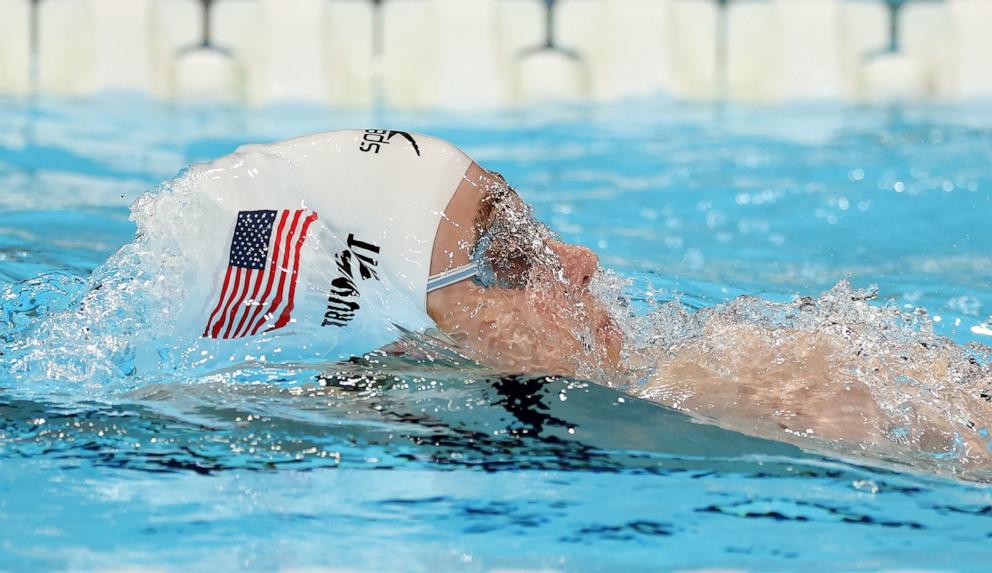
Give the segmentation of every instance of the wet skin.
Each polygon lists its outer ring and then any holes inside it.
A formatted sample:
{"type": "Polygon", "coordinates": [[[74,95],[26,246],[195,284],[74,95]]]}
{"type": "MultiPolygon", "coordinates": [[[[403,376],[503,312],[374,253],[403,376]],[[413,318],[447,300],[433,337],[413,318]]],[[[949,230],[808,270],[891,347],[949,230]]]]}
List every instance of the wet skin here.
{"type": "Polygon", "coordinates": [[[527,228],[529,222],[514,220],[525,207],[521,199],[507,187],[501,177],[472,163],[445,211],[434,242],[431,266],[432,275],[467,264],[481,232],[478,215],[484,204],[498,192],[503,199],[486,220],[506,227],[516,225],[514,230],[528,238],[528,248],[546,254],[529,267],[517,288],[494,286],[485,289],[469,279],[428,294],[427,311],[439,328],[465,347],[476,353],[481,361],[512,371],[558,374],[590,374],[589,369],[613,370],[619,366],[622,342],[618,328],[604,306],[589,293],[589,282],[599,267],[598,257],[588,248],[565,243],[527,228]]]}
{"type": "MultiPolygon", "coordinates": [[[[737,431],[814,448],[829,444],[831,450],[910,461],[955,452],[951,473],[961,477],[992,468],[992,448],[987,437],[975,431],[992,420],[992,401],[979,400],[978,390],[992,386],[992,372],[986,367],[971,365],[969,388],[941,383],[965,368],[950,366],[960,360],[961,349],[949,341],[944,355],[903,363],[855,354],[843,328],[811,331],[712,321],[699,336],[673,348],[626,349],[626,353],[653,372],[637,392],[640,397],[705,418],[737,431]],[[886,392],[906,376],[922,381],[922,388],[945,387],[945,395],[915,398],[911,439],[893,438],[890,429],[906,422],[885,409],[886,392]],[[851,372],[874,371],[877,379],[871,389],[851,372]],[[959,415],[947,417],[949,408],[959,415]]],[[[482,362],[513,372],[573,375],[614,385],[623,383],[622,371],[631,366],[620,359],[623,342],[619,328],[603,304],[589,292],[589,283],[600,264],[591,249],[561,242],[519,214],[528,208],[499,175],[472,164],[446,210],[433,245],[431,275],[467,264],[485,224],[495,221],[500,230],[521,231],[516,240],[527,243],[535,259],[515,288],[481,287],[469,279],[428,294],[427,309],[439,327],[482,362]],[[503,194],[502,205],[483,217],[494,190],[503,194]]],[[[880,355],[905,356],[894,344],[880,350],[880,355]]]]}

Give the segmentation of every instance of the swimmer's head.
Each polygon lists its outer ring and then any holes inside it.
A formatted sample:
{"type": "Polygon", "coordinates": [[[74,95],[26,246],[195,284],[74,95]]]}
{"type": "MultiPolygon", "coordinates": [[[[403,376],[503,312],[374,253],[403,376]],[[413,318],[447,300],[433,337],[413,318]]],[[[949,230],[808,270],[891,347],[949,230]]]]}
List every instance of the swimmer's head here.
{"type": "Polygon", "coordinates": [[[619,364],[621,340],[618,328],[602,303],[592,296],[588,287],[599,266],[597,257],[590,249],[561,242],[547,227],[535,219],[530,208],[498,174],[489,173],[473,163],[448,206],[435,240],[431,269],[433,275],[470,264],[476,267],[477,275],[428,294],[428,311],[440,328],[466,346],[478,352],[484,360],[511,370],[586,374],[619,364]]]}
{"type": "Polygon", "coordinates": [[[599,264],[589,249],[560,242],[552,232],[534,219],[530,209],[500,176],[487,172],[450,144],[422,135],[382,130],[326,132],[273,144],[244,146],[232,155],[191,169],[193,192],[205,200],[198,218],[204,221],[203,233],[184,236],[193,283],[184,313],[185,332],[198,333],[207,351],[238,355],[224,345],[242,344],[254,353],[265,343],[297,349],[300,359],[332,359],[369,351],[394,341],[398,330],[422,330],[435,324],[486,362],[512,370],[578,374],[617,363],[620,351],[619,333],[606,310],[587,290],[599,264]]]}

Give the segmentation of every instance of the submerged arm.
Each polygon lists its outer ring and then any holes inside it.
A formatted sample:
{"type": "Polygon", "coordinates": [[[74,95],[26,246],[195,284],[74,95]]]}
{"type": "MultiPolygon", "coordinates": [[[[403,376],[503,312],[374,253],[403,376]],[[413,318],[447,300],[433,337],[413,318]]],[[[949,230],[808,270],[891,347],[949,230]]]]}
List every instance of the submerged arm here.
{"type": "Polygon", "coordinates": [[[964,349],[947,340],[933,337],[939,344],[912,337],[868,337],[863,334],[864,325],[827,324],[815,329],[761,325],[716,316],[709,319],[697,335],[673,347],[658,358],[656,372],[640,393],[644,397],[711,420],[730,429],[807,446],[906,461],[926,461],[992,469],[992,453],[988,428],[992,426],[992,408],[987,390],[992,384],[989,368],[968,357],[964,349]]]}

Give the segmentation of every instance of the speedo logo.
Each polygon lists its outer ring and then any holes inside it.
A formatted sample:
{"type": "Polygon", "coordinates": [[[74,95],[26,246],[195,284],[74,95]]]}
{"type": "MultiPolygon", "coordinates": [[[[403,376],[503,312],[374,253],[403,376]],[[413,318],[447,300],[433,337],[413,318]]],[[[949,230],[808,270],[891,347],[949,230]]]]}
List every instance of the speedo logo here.
{"type": "Polygon", "coordinates": [[[388,145],[395,136],[400,136],[411,144],[417,156],[421,156],[419,147],[412,135],[407,132],[401,131],[367,129],[364,133],[359,149],[364,152],[370,152],[378,154],[383,145],[388,145]]]}

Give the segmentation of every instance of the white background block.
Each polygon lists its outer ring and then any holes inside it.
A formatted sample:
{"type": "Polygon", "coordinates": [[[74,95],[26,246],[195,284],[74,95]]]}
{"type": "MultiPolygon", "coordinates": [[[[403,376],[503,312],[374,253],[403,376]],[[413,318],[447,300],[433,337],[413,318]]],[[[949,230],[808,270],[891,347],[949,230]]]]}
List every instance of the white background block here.
{"type": "Polygon", "coordinates": [[[941,80],[943,94],[955,99],[968,99],[992,95],[992,61],[989,56],[992,52],[992,3],[987,0],[947,0],[949,32],[947,44],[951,49],[947,63],[947,76],[941,80]]]}
{"type": "Polygon", "coordinates": [[[609,65],[597,79],[595,94],[604,97],[617,97],[658,93],[671,88],[671,33],[673,25],[669,0],[611,0],[609,4],[610,44],[609,65]]]}
{"type": "Polygon", "coordinates": [[[325,24],[325,44],[328,86],[327,87],[328,101],[334,105],[349,106],[367,106],[372,104],[374,99],[374,28],[375,24],[374,9],[371,2],[363,1],[331,1],[326,5],[325,24]]]}
{"type": "Polygon", "coordinates": [[[31,89],[30,66],[30,7],[27,0],[0,0],[0,93],[9,93],[24,94],[31,89]]]}
{"type": "Polygon", "coordinates": [[[438,70],[436,54],[438,46],[434,39],[436,25],[432,18],[432,10],[427,0],[389,0],[383,4],[382,22],[383,52],[381,56],[381,75],[382,97],[387,104],[403,108],[432,106],[438,101],[438,70]]]}
{"type": "MultiPolygon", "coordinates": [[[[541,0],[499,0],[497,7],[497,23],[496,40],[501,76],[507,79],[511,101],[532,101],[536,95],[538,100],[548,98],[538,95],[547,87],[551,87],[551,93],[559,94],[560,89],[553,87],[561,78],[551,78],[546,86],[541,86],[542,80],[536,70],[551,61],[537,62],[537,69],[529,57],[524,60],[524,54],[529,53],[545,43],[545,2],[541,0]]],[[[547,71],[552,74],[557,73],[555,63],[547,71]]],[[[560,99],[556,96],[550,99],[560,99]]]]}
{"type": "Polygon", "coordinates": [[[244,96],[244,88],[243,73],[239,63],[230,55],[215,49],[205,48],[184,51],[172,64],[172,79],[170,83],[171,97],[188,101],[240,101],[244,96]]]}
{"type": "MultiPolygon", "coordinates": [[[[880,1],[844,2],[841,7],[841,24],[843,32],[841,63],[845,85],[845,94],[858,99],[865,94],[865,67],[870,57],[888,48],[889,40],[889,9],[880,1]]],[[[910,3],[903,11],[912,6],[910,3]]]]}
{"type": "Polygon", "coordinates": [[[586,94],[588,82],[586,69],[580,61],[560,51],[543,49],[529,54],[518,62],[518,72],[516,100],[521,103],[573,100],[586,94]]]}
{"type": "MultiPolygon", "coordinates": [[[[261,13],[260,6],[257,1],[235,0],[216,0],[211,9],[212,44],[229,53],[237,66],[236,89],[240,97],[247,99],[246,85],[254,49],[253,42],[256,37],[261,13]]],[[[209,87],[200,87],[185,81],[181,88],[184,93],[195,94],[200,91],[211,91],[209,87]]],[[[193,64],[195,68],[200,64],[193,64]]],[[[194,68],[193,73],[198,73],[194,68]]]]}
{"type": "Polygon", "coordinates": [[[256,28],[258,34],[254,41],[251,60],[243,60],[247,74],[246,87],[249,101],[256,103],[296,100],[326,101],[328,81],[326,72],[323,29],[325,0],[258,0],[260,4],[260,19],[256,28]]]}
{"type": "Polygon", "coordinates": [[[215,0],[211,10],[212,33],[213,43],[239,56],[250,54],[252,40],[257,30],[260,10],[257,0],[215,0]]]}
{"type": "Polygon", "coordinates": [[[590,76],[591,88],[595,93],[600,93],[599,83],[605,69],[609,64],[609,41],[611,40],[607,20],[607,0],[558,0],[558,4],[554,34],[559,46],[573,51],[579,55],[590,76]]]}
{"type": "Polygon", "coordinates": [[[871,58],[865,63],[864,93],[863,98],[869,101],[883,102],[904,101],[922,98],[927,93],[921,67],[915,59],[903,53],[882,53],[871,58]]]}
{"type": "Polygon", "coordinates": [[[438,67],[438,104],[445,107],[464,108],[482,108],[499,106],[509,101],[510,92],[508,79],[502,73],[500,53],[497,48],[496,19],[497,0],[429,0],[436,25],[435,33],[438,44],[435,54],[438,67]]]}
{"type": "Polygon", "coordinates": [[[89,46],[89,71],[81,65],[80,72],[86,75],[79,81],[85,92],[94,92],[107,89],[116,90],[134,90],[150,92],[152,87],[152,48],[150,35],[152,28],[151,0],[84,0],[86,17],[84,21],[86,38],[89,46]]]}
{"type": "Polygon", "coordinates": [[[779,79],[782,73],[781,46],[783,42],[775,5],[767,1],[741,0],[730,4],[727,9],[727,58],[726,81],[728,97],[746,101],[768,101],[780,98],[779,79]]]}
{"type": "Polygon", "coordinates": [[[671,13],[673,25],[672,72],[673,92],[679,96],[698,99],[710,99],[718,96],[720,81],[717,68],[718,30],[719,9],[715,1],[707,0],[671,0],[671,13]]]}
{"type": "Polygon", "coordinates": [[[781,83],[779,89],[783,99],[812,98],[835,98],[842,95],[843,87],[841,72],[841,51],[840,0],[805,0],[799,3],[792,0],[776,0],[783,40],[782,50],[783,64],[781,83]]]}
{"type": "Polygon", "coordinates": [[[169,97],[175,94],[176,88],[174,84],[175,74],[174,67],[181,52],[199,45],[202,39],[203,16],[201,3],[197,0],[154,0],[151,16],[152,23],[151,38],[152,93],[160,97],[169,97]]]}
{"type": "Polygon", "coordinates": [[[89,31],[84,27],[87,20],[85,6],[82,0],[45,0],[39,7],[38,74],[39,87],[43,92],[61,94],[74,94],[86,91],[85,74],[89,73],[90,49],[88,42],[89,31]]]}
{"type": "Polygon", "coordinates": [[[922,78],[930,93],[937,93],[942,89],[950,88],[953,78],[953,63],[947,60],[953,56],[953,42],[949,35],[949,12],[946,5],[927,2],[916,2],[903,6],[900,15],[900,23],[902,51],[918,62],[922,78]]]}
{"type": "Polygon", "coordinates": [[[843,65],[841,7],[841,0],[808,0],[801,2],[774,0],[770,2],[736,2],[728,8],[728,65],[727,76],[728,96],[737,99],[765,101],[835,98],[845,94],[849,86],[843,65]]]}
{"type": "Polygon", "coordinates": [[[513,30],[514,22],[507,22],[507,16],[527,10],[526,6],[500,6],[500,0],[396,0],[384,3],[383,24],[384,50],[381,63],[383,96],[386,103],[399,107],[445,107],[458,109],[489,108],[511,103],[514,99],[513,64],[517,46],[524,46],[537,28],[529,21],[523,30],[513,30]]]}
{"type": "Polygon", "coordinates": [[[672,83],[671,65],[673,40],[673,22],[669,0],[562,0],[556,25],[561,44],[578,52],[590,73],[592,96],[602,99],[670,91],[672,83]]]}
{"type": "MultiPolygon", "coordinates": [[[[255,104],[288,101],[326,102],[346,106],[370,105],[373,100],[373,14],[371,3],[321,0],[222,0],[216,4],[213,15],[215,44],[231,51],[243,70],[246,99],[255,104]]],[[[408,2],[388,2],[386,6],[408,2]]]]}
{"type": "Polygon", "coordinates": [[[515,59],[524,50],[543,44],[545,40],[545,0],[498,0],[496,7],[496,20],[497,28],[496,32],[497,48],[502,58],[508,61],[515,59]]]}
{"type": "Polygon", "coordinates": [[[835,0],[811,0],[806,2],[739,0],[730,5],[728,12],[728,90],[730,98],[754,101],[776,101],[825,98],[840,99],[857,96],[862,93],[864,67],[869,55],[888,46],[888,10],[879,2],[842,2],[835,0]]]}
{"type": "Polygon", "coordinates": [[[202,24],[200,5],[196,0],[44,0],[39,8],[39,48],[38,71],[40,89],[50,93],[73,94],[89,94],[105,90],[133,90],[164,96],[172,95],[173,66],[180,49],[199,43],[202,24]]]}

